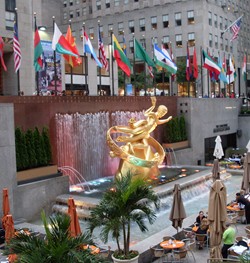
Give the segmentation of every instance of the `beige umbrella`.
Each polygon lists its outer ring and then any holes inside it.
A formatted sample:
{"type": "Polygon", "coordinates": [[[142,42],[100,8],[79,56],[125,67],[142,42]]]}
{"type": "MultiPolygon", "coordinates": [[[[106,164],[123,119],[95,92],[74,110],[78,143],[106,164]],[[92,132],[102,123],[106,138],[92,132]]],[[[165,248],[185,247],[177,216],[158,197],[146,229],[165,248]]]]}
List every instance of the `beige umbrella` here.
{"type": "Polygon", "coordinates": [[[241,188],[246,191],[244,192],[247,193],[248,193],[250,189],[249,190],[250,186],[250,152],[247,152],[247,154],[244,158],[244,162],[243,165],[244,169],[242,181],[242,186],[241,188]]]}
{"type": "Polygon", "coordinates": [[[213,184],[210,191],[209,201],[208,214],[208,219],[210,235],[210,257],[213,258],[222,258],[220,245],[221,243],[223,233],[226,228],[225,224],[226,222],[227,213],[226,208],[227,199],[226,188],[222,181],[220,180],[216,180],[213,184]]]}
{"type": "Polygon", "coordinates": [[[186,218],[186,214],[182,199],[181,194],[180,184],[175,184],[173,194],[173,202],[169,218],[172,222],[172,226],[178,230],[178,227],[182,228],[182,223],[185,218],[186,218]]]}
{"type": "Polygon", "coordinates": [[[220,180],[220,174],[219,161],[218,159],[214,159],[213,165],[212,174],[213,181],[220,180]]]}

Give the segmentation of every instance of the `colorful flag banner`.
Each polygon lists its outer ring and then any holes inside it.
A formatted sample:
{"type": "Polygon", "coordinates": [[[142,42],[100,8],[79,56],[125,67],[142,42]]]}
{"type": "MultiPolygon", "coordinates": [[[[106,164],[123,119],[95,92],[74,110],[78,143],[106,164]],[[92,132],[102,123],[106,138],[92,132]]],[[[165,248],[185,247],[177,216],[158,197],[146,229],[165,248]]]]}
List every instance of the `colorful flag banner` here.
{"type": "Polygon", "coordinates": [[[214,74],[219,75],[221,71],[221,69],[217,63],[203,50],[202,53],[203,51],[203,60],[204,62],[203,67],[210,71],[216,73],[214,74]]]}
{"type": "Polygon", "coordinates": [[[34,64],[35,70],[36,72],[42,69],[43,65],[42,54],[43,54],[43,50],[41,42],[39,33],[36,22],[36,18],[35,21],[35,29],[34,27],[35,32],[34,37],[34,64]]]}
{"type": "Polygon", "coordinates": [[[155,63],[154,62],[151,58],[147,53],[146,51],[138,41],[134,38],[134,48],[135,58],[140,59],[142,60],[150,66],[153,67],[155,67],[155,63]]]}
{"type": "Polygon", "coordinates": [[[83,27],[83,51],[84,53],[88,53],[91,54],[95,61],[97,65],[98,66],[102,68],[103,66],[102,64],[97,57],[90,40],[87,34],[84,29],[83,27]]]}
{"type": "Polygon", "coordinates": [[[113,49],[113,55],[116,61],[118,66],[121,70],[125,72],[125,74],[129,77],[131,73],[131,65],[129,60],[124,53],[121,47],[114,34],[112,35],[113,49]]]}
{"type": "Polygon", "coordinates": [[[3,56],[4,54],[3,47],[4,49],[4,42],[2,36],[0,36],[0,56],[1,64],[4,70],[7,71],[7,68],[5,64],[3,56]]]}
{"type": "Polygon", "coordinates": [[[14,21],[14,33],[13,42],[14,58],[14,67],[16,74],[17,72],[20,68],[21,64],[21,57],[22,59],[20,45],[18,35],[18,29],[16,21],[14,21]]]}
{"type": "Polygon", "coordinates": [[[100,61],[106,70],[107,72],[109,69],[109,65],[106,55],[105,51],[104,46],[101,35],[100,29],[99,27],[98,34],[99,36],[98,43],[100,54],[100,61]]]}
{"type": "Polygon", "coordinates": [[[186,80],[189,81],[190,81],[191,75],[191,68],[190,61],[189,48],[187,44],[187,51],[186,66],[186,80]]]}
{"type": "Polygon", "coordinates": [[[196,80],[198,77],[198,69],[197,58],[196,49],[194,46],[193,61],[193,66],[192,64],[193,68],[193,76],[196,80]]]}
{"type": "Polygon", "coordinates": [[[245,82],[247,79],[247,70],[246,72],[247,66],[247,58],[245,53],[244,55],[242,67],[242,74],[245,82]]]}
{"type": "Polygon", "coordinates": [[[80,65],[81,63],[82,65],[82,60],[79,53],[75,42],[75,38],[72,35],[71,27],[69,24],[65,38],[67,40],[71,47],[73,52],[76,54],[78,54],[78,57],[68,55],[64,54],[63,56],[65,60],[69,63],[71,67],[75,67],[80,65]]]}

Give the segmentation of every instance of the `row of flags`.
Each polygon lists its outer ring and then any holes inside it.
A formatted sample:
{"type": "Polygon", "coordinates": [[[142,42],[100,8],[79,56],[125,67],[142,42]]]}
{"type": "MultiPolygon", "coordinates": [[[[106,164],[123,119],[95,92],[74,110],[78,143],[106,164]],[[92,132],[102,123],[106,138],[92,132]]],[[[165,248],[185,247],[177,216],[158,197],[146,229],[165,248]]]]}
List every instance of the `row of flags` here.
{"type": "MultiPolygon", "coordinates": [[[[170,50],[170,55],[168,52],[162,45],[161,49],[156,43],[153,46],[154,59],[151,58],[141,44],[134,38],[134,57],[143,61],[147,64],[148,71],[151,77],[154,77],[153,71],[159,67],[165,69],[173,76],[177,73],[177,67],[173,58],[172,50],[170,50]]],[[[54,23],[54,32],[52,42],[52,49],[57,52],[63,55],[70,65],[74,67],[82,63],[79,53],[77,49],[74,37],[72,35],[71,26],[69,26],[65,38],[55,22],[54,23]]],[[[219,79],[226,83],[230,83],[234,81],[235,73],[235,68],[233,59],[229,58],[229,66],[227,70],[226,67],[225,58],[223,63],[219,57],[217,61],[203,50],[202,53],[204,63],[203,67],[207,69],[210,73],[210,77],[216,80],[219,79]]],[[[98,41],[99,59],[96,54],[89,38],[84,28],[83,29],[83,52],[90,54],[100,68],[103,67],[108,71],[109,69],[109,65],[105,51],[101,35],[100,28],[98,34],[98,41]]],[[[113,56],[115,59],[119,68],[129,77],[131,73],[131,65],[129,60],[126,55],[126,43],[123,35],[123,47],[122,49],[114,34],[113,36],[113,56]]],[[[43,51],[39,34],[35,18],[34,49],[34,65],[36,73],[42,68],[43,64],[42,57],[43,51]]],[[[192,78],[198,79],[198,68],[196,50],[194,46],[193,51],[193,56],[189,56],[189,48],[187,45],[186,76],[187,82],[192,78]]],[[[14,62],[15,72],[17,72],[21,65],[21,52],[18,34],[17,24],[14,22],[13,51],[14,49],[14,62]]],[[[233,40],[237,38],[242,20],[242,16],[224,31],[221,33],[223,34],[230,29],[233,33],[233,40]]],[[[3,58],[3,49],[4,43],[2,37],[0,37],[0,59],[4,70],[7,70],[3,58]]],[[[242,69],[242,74],[246,77],[246,56],[245,54],[242,69]]]]}

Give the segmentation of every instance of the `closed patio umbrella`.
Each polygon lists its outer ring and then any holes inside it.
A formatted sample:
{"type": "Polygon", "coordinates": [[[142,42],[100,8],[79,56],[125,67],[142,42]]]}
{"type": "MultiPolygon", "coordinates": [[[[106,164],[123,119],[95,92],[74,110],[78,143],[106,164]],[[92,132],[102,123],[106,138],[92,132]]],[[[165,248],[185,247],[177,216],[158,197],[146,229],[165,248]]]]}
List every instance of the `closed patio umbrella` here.
{"type": "Polygon", "coordinates": [[[182,223],[185,218],[186,218],[186,214],[182,199],[181,194],[181,189],[179,184],[175,184],[173,194],[173,202],[169,218],[172,222],[172,226],[178,230],[178,227],[182,228],[182,223]]]}
{"type": "Polygon", "coordinates": [[[213,184],[210,191],[208,211],[208,220],[210,235],[210,257],[213,258],[222,258],[220,245],[221,243],[223,233],[226,228],[226,224],[225,226],[227,214],[226,207],[227,199],[226,188],[222,181],[220,180],[216,180],[213,184]]]}
{"type": "Polygon", "coordinates": [[[220,174],[219,161],[218,159],[214,159],[213,165],[212,174],[213,181],[215,181],[220,179],[220,174]]]}
{"type": "Polygon", "coordinates": [[[70,217],[70,235],[73,237],[75,237],[81,234],[81,230],[78,217],[76,210],[76,208],[75,203],[73,198],[69,198],[68,201],[68,213],[70,217]]]}
{"type": "Polygon", "coordinates": [[[244,167],[242,182],[242,186],[241,188],[246,191],[245,192],[245,193],[249,193],[250,189],[250,152],[247,152],[246,156],[244,158],[243,169],[244,167]]]}
{"type": "Polygon", "coordinates": [[[8,194],[8,190],[7,188],[3,188],[3,194],[2,207],[3,211],[2,224],[3,229],[5,230],[6,220],[7,220],[7,216],[10,212],[9,198],[8,194]]]}

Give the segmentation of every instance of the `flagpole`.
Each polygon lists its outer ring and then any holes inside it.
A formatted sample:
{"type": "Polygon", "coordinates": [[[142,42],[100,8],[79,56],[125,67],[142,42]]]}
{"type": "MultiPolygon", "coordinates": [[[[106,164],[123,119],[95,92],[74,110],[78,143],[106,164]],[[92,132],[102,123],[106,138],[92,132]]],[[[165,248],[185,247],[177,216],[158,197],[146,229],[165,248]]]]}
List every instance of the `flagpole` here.
{"type": "MultiPolygon", "coordinates": [[[[72,92],[73,89],[73,65],[70,64],[70,73],[71,81],[70,88],[72,92]]],[[[69,22],[70,30],[71,28],[71,20],[70,18],[69,22]]]]}
{"type": "MultiPolygon", "coordinates": [[[[208,90],[207,88],[208,92],[208,97],[210,97],[210,85],[209,80],[210,82],[209,74],[210,76],[209,72],[210,73],[208,69],[207,72],[207,82],[208,88],[207,86],[208,90]]],[[[207,47],[207,49],[207,55],[209,52],[207,47]]]]}
{"type": "MultiPolygon", "coordinates": [[[[126,76],[125,72],[123,72],[124,84],[124,96],[128,95],[127,94],[126,87],[126,76]]],[[[123,30],[123,41],[125,41],[124,32],[123,30]]],[[[123,46],[123,50],[125,55],[126,55],[124,46],[123,46]]],[[[122,44],[124,45],[124,43],[122,44]]]]}
{"type": "MultiPolygon", "coordinates": [[[[83,47],[84,49],[84,57],[85,73],[85,90],[87,94],[88,96],[89,94],[89,92],[87,80],[88,65],[87,56],[85,51],[85,47],[83,47]]],[[[84,39],[85,35],[84,37],[85,27],[85,22],[83,22],[82,30],[83,32],[83,42],[84,44],[84,39]]]]}
{"type": "MultiPolygon", "coordinates": [[[[20,75],[19,70],[18,68],[17,75],[17,87],[18,95],[20,96],[21,95],[20,92],[20,75]]],[[[19,9],[15,8],[15,20],[17,27],[17,32],[18,30],[18,15],[17,10],[19,9]]]]}
{"type": "MultiPolygon", "coordinates": [[[[55,49],[53,53],[54,65],[54,82],[55,96],[57,96],[57,76],[56,61],[56,52],[55,49]]],[[[55,16],[52,17],[53,21],[53,33],[55,30],[55,16]]]]}
{"type": "Polygon", "coordinates": [[[227,32],[235,23],[236,23],[244,16],[242,15],[237,19],[223,31],[221,33],[221,39],[226,31],[227,32]]]}
{"type": "Polygon", "coordinates": [[[188,69],[189,73],[188,71],[189,76],[188,83],[188,97],[190,97],[190,74],[191,62],[189,50],[188,41],[187,42],[187,47],[188,53],[189,67],[188,69]]]}
{"type": "MultiPolygon", "coordinates": [[[[155,72],[156,74],[155,69],[154,67],[152,68],[154,76],[153,79],[154,94],[154,96],[156,96],[156,92],[155,77],[155,72]]],[[[154,37],[152,37],[151,42],[152,47],[153,61],[154,59],[154,47],[155,41],[154,37]]]]}
{"type": "MultiPolygon", "coordinates": [[[[114,59],[112,49],[111,50],[111,61],[112,75],[112,96],[116,95],[114,93],[114,59]]],[[[111,29],[111,47],[113,47],[113,29],[111,29]]]]}
{"type": "Polygon", "coordinates": [[[246,49],[246,73],[245,86],[245,96],[247,96],[247,67],[248,53],[246,49]]]}
{"type": "MultiPolygon", "coordinates": [[[[99,60],[101,56],[100,49],[100,45],[99,40],[100,42],[100,35],[99,37],[100,31],[100,20],[98,20],[98,46],[99,60]]],[[[101,67],[99,67],[99,94],[101,94],[102,88],[101,73],[101,67]]],[[[97,94],[98,92],[98,87],[97,89],[97,94]]]]}
{"type": "MultiPolygon", "coordinates": [[[[220,78],[218,78],[219,80],[219,92],[218,96],[220,97],[221,91],[221,82],[220,78]]],[[[217,63],[220,59],[221,61],[220,57],[220,53],[218,50],[218,58],[217,63]]]]}
{"type": "Polygon", "coordinates": [[[202,57],[203,59],[202,45],[200,48],[200,55],[201,59],[200,57],[201,65],[201,95],[203,99],[204,93],[203,78],[203,69],[202,64],[203,62],[202,57]]]}
{"type": "MultiPolygon", "coordinates": [[[[35,79],[36,77],[36,84],[37,90],[36,88],[37,92],[37,96],[39,96],[39,81],[38,77],[39,73],[37,70],[35,73],[36,74],[35,79]]],[[[36,12],[34,12],[34,17],[35,29],[36,31],[36,12]]]]}

